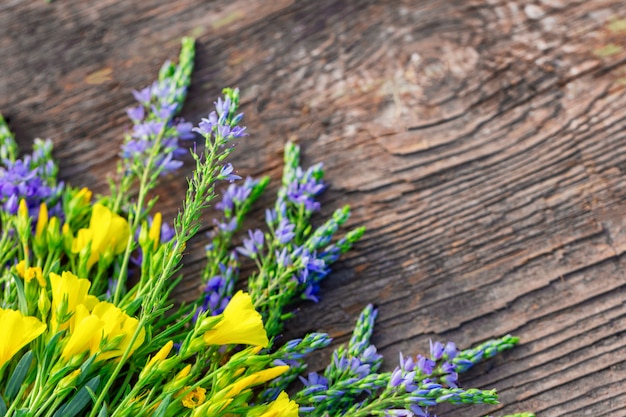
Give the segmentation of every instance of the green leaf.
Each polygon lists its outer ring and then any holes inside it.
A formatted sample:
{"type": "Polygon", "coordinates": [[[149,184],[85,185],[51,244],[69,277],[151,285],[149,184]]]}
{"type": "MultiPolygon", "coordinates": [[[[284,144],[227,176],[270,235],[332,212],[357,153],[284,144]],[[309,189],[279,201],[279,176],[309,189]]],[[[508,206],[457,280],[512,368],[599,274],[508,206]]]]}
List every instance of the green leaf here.
{"type": "Polygon", "coordinates": [[[4,417],[5,416],[7,411],[7,407],[1,395],[0,397],[0,417],[4,417]]]}
{"type": "Polygon", "coordinates": [[[88,404],[94,400],[93,392],[97,389],[100,381],[100,376],[96,376],[87,382],[68,403],[58,409],[53,417],[73,417],[79,414],[88,404]]]}
{"type": "Polygon", "coordinates": [[[98,417],[108,417],[108,413],[106,405],[107,404],[103,404],[103,405],[99,414],[98,413],[98,417]]]}
{"type": "Polygon", "coordinates": [[[171,400],[172,395],[168,394],[161,402],[158,408],[157,408],[152,416],[155,417],[164,417],[168,407],[171,400]]]}
{"type": "MultiPolygon", "coordinates": [[[[5,396],[9,401],[13,399],[18,392],[27,375],[27,373],[32,363],[33,355],[32,351],[28,351],[28,352],[24,354],[18,363],[11,376],[7,384],[5,391],[5,396]]],[[[0,415],[4,415],[1,412],[0,415]]],[[[1,411],[1,405],[0,408],[1,411]]]]}
{"type": "Polygon", "coordinates": [[[12,273],[11,275],[16,285],[16,290],[17,292],[19,309],[24,315],[28,315],[29,313],[28,309],[28,305],[25,294],[24,287],[22,280],[17,275],[12,273]]]}

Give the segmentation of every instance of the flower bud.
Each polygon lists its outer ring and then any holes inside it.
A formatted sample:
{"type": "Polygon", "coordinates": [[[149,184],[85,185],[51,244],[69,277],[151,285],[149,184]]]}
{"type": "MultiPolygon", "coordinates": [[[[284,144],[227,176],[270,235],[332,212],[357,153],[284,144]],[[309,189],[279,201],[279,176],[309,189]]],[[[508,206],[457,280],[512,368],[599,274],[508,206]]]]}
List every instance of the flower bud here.
{"type": "Polygon", "coordinates": [[[50,310],[51,306],[51,302],[49,298],[48,297],[47,292],[45,289],[41,289],[39,293],[38,303],[37,304],[39,313],[40,313],[42,320],[46,320],[48,313],[50,310]]]}
{"type": "Polygon", "coordinates": [[[69,226],[69,224],[65,223],[62,227],[62,233],[63,245],[65,250],[68,254],[72,253],[72,249],[74,238],[73,234],[69,226]]]}
{"type": "Polygon", "coordinates": [[[75,385],[76,380],[77,380],[81,373],[81,369],[79,368],[69,374],[61,379],[57,385],[57,389],[55,390],[60,391],[69,388],[74,387],[75,385]]]}
{"type": "Polygon", "coordinates": [[[149,233],[148,226],[146,221],[143,221],[141,226],[139,235],[138,242],[141,248],[145,251],[150,242],[149,241],[149,233]]]}
{"type": "Polygon", "coordinates": [[[49,249],[53,251],[60,247],[63,243],[63,236],[60,231],[59,226],[59,219],[54,216],[50,218],[46,231],[46,236],[48,244],[49,249]]]}

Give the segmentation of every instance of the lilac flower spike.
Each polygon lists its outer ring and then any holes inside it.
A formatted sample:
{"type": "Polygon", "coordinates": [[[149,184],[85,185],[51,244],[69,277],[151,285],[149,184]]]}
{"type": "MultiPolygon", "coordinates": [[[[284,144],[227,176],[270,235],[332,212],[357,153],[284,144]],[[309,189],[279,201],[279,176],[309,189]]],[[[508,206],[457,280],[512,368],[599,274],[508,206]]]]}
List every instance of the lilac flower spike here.
{"type": "Polygon", "coordinates": [[[0,166],[0,201],[4,210],[12,214],[16,214],[20,198],[25,200],[31,216],[37,218],[40,204],[46,202],[51,215],[60,215],[60,207],[55,206],[63,188],[63,183],[57,184],[56,179],[57,167],[51,159],[52,141],[35,141],[33,153],[15,161],[7,160],[2,161],[4,166],[0,166]]]}
{"type": "Polygon", "coordinates": [[[131,134],[126,136],[122,149],[121,155],[126,171],[139,175],[146,169],[152,169],[162,175],[172,172],[179,168],[183,164],[177,158],[188,151],[179,141],[193,139],[191,132],[192,125],[180,119],[174,119],[175,113],[180,109],[185,98],[193,63],[194,47],[192,42],[184,42],[179,64],[175,66],[167,61],[162,68],[158,80],[142,90],[131,92],[140,105],[127,109],[127,114],[134,124],[131,134]]]}

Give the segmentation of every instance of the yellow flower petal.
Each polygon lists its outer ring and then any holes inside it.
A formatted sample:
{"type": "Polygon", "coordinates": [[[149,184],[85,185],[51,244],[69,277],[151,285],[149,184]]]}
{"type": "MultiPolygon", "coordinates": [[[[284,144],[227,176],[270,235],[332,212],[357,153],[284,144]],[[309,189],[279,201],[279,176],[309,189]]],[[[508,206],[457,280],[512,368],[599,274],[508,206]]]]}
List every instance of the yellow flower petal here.
{"type": "MultiPolygon", "coordinates": [[[[187,408],[194,408],[204,403],[206,397],[205,392],[206,394],[206,389],[201,387],[196,387],[185,395],[181,401],[183,406],[187,408]]],[[[189,386],[185,388],[190,388],[189,386]]]]}
{"type": "Polygon", "coordinates": [[[284,391],[281,392],[276,400],[269,404],[268,408],[258,417],[298,417],[299,405],[294,401],[289,399],[288,395],[284,391]]]}
{"type": "Polygon", "coordinates": [[[165,360],[171,351],[173,347],[173,342],[174,341],[170,340],[151,358],[145,368],[149,368],[153,366],[157,363],[162,361],[165,360]]]}
{"type": "MultiPolygon", "coordinates": [[[[139,323],[137,319],[129,316],[116,306],[107,302],[99,302],[93,309],[92,314],[100,318],[104,322],[103,333],[103,338],[109,343],[115,342],[117,344],[107,346],[106,350],[98,355],[98,360],[104,360],[122,356],[124,352],[128,347],[139,323]]],[[[130,351],[131,354],[142,345],[145,339],[145,331],[142,327],[130,351]]]]}
{"type": "Polygon", "coordinates": [[[261,315],[254,308],[250,295],[239,290],[232,298],[222,314],[223,318],[213,329],[207,331],[203,337],[206,344],[213,345],[242,344],[257,345],[267,347],[269,343],[265,329],[264,329],[261,315]]]}
{"type": "Polygon", "coordinates": [[[105,322],[98,317],[89,313],[83,304],[77,306],[74,318],[75,320],[75,325],[70,337],[63,350],[61,355],[64,360],[68,360],[73,356],[89,350],[91,355],[95,354],[99,349],[105,322]]]}
{"type": "Polygon", "coordinates": [[[79,230],[77,236],[72,245],[72,250],[75,254],[79,252],[91,241],[91,251],[87,264],[89,268],[97,262],[101,255],[108,251],[114,254],[118,254],[124,251],[128,240],[130,236],[130,227],[127,220],[116,214],[101,204],[97,203],[93,205],[89,228],[79,230]]]}
{"type": "Polygon", "coordinates": [[[24,278],[25,276],[26,268],[26,264],[25,260],[20,260],[16,266],[16,270],[18,274],[21,278],[24,278]]]}
{"type": "Polygon", "coordinates": [[[60,276],[54,272],[49,274],[52,291],[52,321],[54,330],[63,330],[73,325],[76,317],[71,317],[66,323],[59,323],[57,319],[57,309],[65,302],[67,302],[67,313],[75,313],[77,305],[88,303],[92,299],[87,295],[91,284],[88,279],[80,278],[70,272],[66,271],[60,276]]]}
{"type": "Polygon", "coordinates": [[[25,200],[24,199],[20,199],[18,210],[18,216],[23,219],[27,219],[29,214],[28,212],[28,208],[25,200]]]}
{"type": "Polygon", "coordinates": [[[40,208],[38,220],[36,226],[36,235],[35,233],[36,238],[40,239],[45,230],[47,226],[48,222],[48,213],[47,206],[45,202],[41,203],[40,208]]]}
{"type": "Polygon", "coordinates": [[[22,348],[42,334],[45,330],[47,326],[36,318],[29,316],[24,316],[21,312],[14,310],[0,308],[0,369],[22,348]]]}
{"type": "Polygon", "coordinates": [[[160,212],[157,212],[154,217],[151,225],[149,230],[148,237],[153,241],[154,249],[157,248],[160,241],[160,237],[162,221],[162,216],[160,212]]]}

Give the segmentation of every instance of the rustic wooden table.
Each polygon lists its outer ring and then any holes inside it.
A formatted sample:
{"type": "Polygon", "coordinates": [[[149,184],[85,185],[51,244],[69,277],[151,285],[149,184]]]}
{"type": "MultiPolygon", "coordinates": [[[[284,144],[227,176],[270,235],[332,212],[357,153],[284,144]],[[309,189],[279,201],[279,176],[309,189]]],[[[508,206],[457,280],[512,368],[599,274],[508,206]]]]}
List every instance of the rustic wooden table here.
{"type": "MultiPolygon", "coordinates": [[[[367,236],[337,267],[324,285],[321,304],[302,304],[300,316],[288,325],[290,335],[317,327],[344,342],[359,311],[369,301],[381,309],[374,340],[392,368],[399,350],[413,354],[426,351],[429,338],[454,341],[464,347],[507,333],[521,336],[521,346],[465,374],[463,385],[499,389],[503,405],[444,411],[445,416],[475,416],[533,409],[540,416],[626,416],[626,324],[625,229],[626,205],[626,95],[626,4],[621,0],[451,1],[266,1],[250,0],[112,1],[3,1],[0,5],[0,108],[25,148],[35,136],[53,138],[63,178],[105,193],[107,175],[114,171],[122,135],[128,124],[124,110],[134,102],[129,90],[150,84],[163,60],[177,56],[181,36],[197,37],[197,65],[183,116],[195,122],[208,113],[211,102],[223,86],[240,86],[250,136],[241,142],[232,161],[241,175],[280,177],[282,146],[289,139],[302,145],[305,164],[325,161],[330,189],[323,199],[323,215],[347,203],[354,211],[350,224],[368,226],[367,236]]],[[[179,298],[191,298],[198,287],[192,276],[201,268],[203,240],[198,238],[189,251],[179,298]]],[[[184,174],[165,180],[160,207],[171,216],[183,197],[184,174]]],[[[260,205],[272,202],[269,194],[260,205]]]]}

